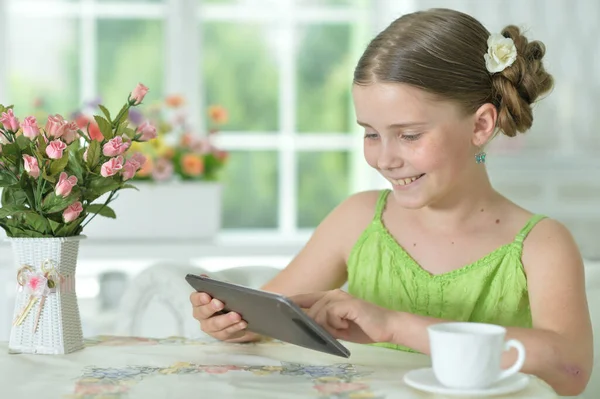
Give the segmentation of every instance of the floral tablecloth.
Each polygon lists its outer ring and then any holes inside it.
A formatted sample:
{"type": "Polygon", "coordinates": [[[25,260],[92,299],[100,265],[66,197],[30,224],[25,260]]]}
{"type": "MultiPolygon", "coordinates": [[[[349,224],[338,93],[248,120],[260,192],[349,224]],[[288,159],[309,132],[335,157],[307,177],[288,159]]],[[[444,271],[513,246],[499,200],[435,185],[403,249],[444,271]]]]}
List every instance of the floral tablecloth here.
{"type": "MultiPolygon", "coordinates": [[[[116,399],[183,398],[242,398],[246,399],[287,398],[354,399],[433,398],[437,396],[420,392],[406,386],[402,381],[403,374],[411,369],[430,366],[429,357],[369,346],[346,344],[353,354],[348,360],[275,341],[252,344],[230,344],[203,339],[168,338],[162,339],[103,336],[86,340],[86,349],[64,356],[8,354],[7,343],[0,343],[0,398],[116,399]]],[[[557,397],[543,382],[533,378],[528,388],[516,394],[497,398],[540,399],[557,397]]]]}

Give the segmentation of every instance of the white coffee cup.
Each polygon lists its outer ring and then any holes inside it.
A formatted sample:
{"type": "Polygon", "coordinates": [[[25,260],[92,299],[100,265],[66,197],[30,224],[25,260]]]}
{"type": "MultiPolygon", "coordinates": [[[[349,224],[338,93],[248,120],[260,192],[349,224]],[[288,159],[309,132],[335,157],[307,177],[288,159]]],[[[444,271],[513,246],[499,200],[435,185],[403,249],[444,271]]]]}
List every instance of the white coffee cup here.
{"type": "Polygon", "coordinates": [[[505,341],[506,329],[498,325],[479,323],[457,322],[451,322],[432,325],[428,327],[432,365],[434,375],[440,383],[450,388],[467,389],[484,389],[519,372],[523,366],[525,359],[525,348],[521,342],[513,339],[505,341]],[[509,368],[502,371],[501,364],[502,353],[513,347],[518,350],[518,360],[509,368]]]}

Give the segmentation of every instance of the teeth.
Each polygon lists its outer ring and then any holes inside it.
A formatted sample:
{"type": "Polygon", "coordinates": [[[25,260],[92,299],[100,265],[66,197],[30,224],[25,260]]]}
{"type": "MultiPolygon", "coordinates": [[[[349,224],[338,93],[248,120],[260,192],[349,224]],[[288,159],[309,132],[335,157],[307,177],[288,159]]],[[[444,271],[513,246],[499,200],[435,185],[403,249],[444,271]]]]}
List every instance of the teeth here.
{"type": "Polygon", "coordinates": [[[407,178],[398,180],[390,179],[394,184],[404,186],[402,185],[407,185],[418,179],[418,176],[407,178]]]}

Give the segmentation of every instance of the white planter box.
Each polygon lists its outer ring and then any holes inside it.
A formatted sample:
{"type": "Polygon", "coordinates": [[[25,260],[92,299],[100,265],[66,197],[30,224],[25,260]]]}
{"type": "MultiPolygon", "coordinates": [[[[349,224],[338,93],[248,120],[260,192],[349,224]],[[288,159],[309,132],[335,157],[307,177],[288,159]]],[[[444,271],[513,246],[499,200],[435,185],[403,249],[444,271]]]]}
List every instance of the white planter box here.
{"type": "MultiPolygon", "coordinates": [[[[83,230],[83,232],[90,240],[101,239],[184,239],[209,240],[215,238],[221,226],[221,199],[222,187],[220,183],[210,182],[178,182],[157,184],[137,181],[132,183],[140,190],[128,189],[120,191],[117,198],[109,205],[116,212],[117,218],[113,219],[97,215],[83,230]]],[[[103,197],[94,202],[102,203],[103,197]]]]}

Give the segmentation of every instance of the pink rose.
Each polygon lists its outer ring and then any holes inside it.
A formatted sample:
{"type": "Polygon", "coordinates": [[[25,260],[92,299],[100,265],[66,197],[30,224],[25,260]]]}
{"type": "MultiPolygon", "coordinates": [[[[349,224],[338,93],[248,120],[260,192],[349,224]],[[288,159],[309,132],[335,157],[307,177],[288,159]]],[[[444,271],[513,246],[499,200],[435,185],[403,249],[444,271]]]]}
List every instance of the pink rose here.
{"type": "Polygon", "coordinates": [[[123,137],[117,136],[106,143],[103,147],[103,155],[105,156],[112,157],[123,154],[127,150],[131,144],[128,142],[123,142],[123,137]]]}
{"type": "Polygon", "coordinates": [[[78,201],[71,205],[66,208],[63,213],[63,218],[66,224],[67,223],[71,222],[74,220],[78,218],[80,214],[83,210],[82,203],[78,201]]]}
{"type": "Polygon", "coordinates": [[[33,116],[29,116],[24,119],[24,120],[22,124],[23,134],[26,137],[32,140],[39,135],[39,127],[38,127],[36,118],[33,116]]]}
{"type": "Polygon", "coordinates": [[[149,90],[148,87],[147,87],[140,83],[138,83],[138,84],[134,89],[131,95],[130,100],[134,103],[131,105],[137,105],[141,103],[149,90]]]}
{"type": "Polygon", "coordinates": [[[47,146],[46,150],[46,154],[52,159],[58,159],[62,158],[63,154],[63,151],[67,148],[66,144],[59,140],[55,140],[51,142],[47,146]]]}
{"type": "Polygon", "coordinates": [[[76,123],[74,122],[69,122],[71,123],[66,123],[63,128],[63,133],[61,137],[67,144],[71,144],[78,136],[78,127],[76,123]]]}
{"type": "Polygon", "coordinates": [[[66,172],[62,172],[59,176],[59,180],[55,188],[55,195],[65,197],[71,193],[72,189],[77,183],[78,180],[76,176],[68,176],[66,172]]]}
{"type": "Polygon", "coordinates": [[[48,116],[47,122],[45,128],[46,134],[48,137],[52,137],[57,138],[62,136],[64,132],[65,126],[67,123],[61,115],[57,114],[48,116]]]}
{"type": "Polygon", "coordinates": [[[5,129],[10,131],[15,132],[19,129],[19,122],[17,118],[15,116],[12,109],[8,109],[7,111],[3,113],[0,117],[0,123],[2,123],[5,129]]]}
{"type": "Polygon", "coordinates": [[[26,154],[23,155],[24,163],[24,168],[27,173],[32,177],[34,178],[38,178],[40,173],[40,171],[38,163],[37,158],[34,157],[26,154]]]}
{"type": "Polygon", "coordinates": [[[131,160],[127,160],[129,161],[126,161],[123,167],[122,173],[123,181],[128,180],[134,177],[136,172],[139,168],[139,164],[137,164],[137,162],[131,160]]]}
{"type": "Polygon", "coordinates": [[[101,166],[101,175],[104,177],[109,177],[114,175],[118,173],[123,167],[123,156],[119,156],[115,158],[112,158],[101,166]]]}
{"type": "Polygon", "coordinates": [[[148,141],[157,137],[157,133],[156,128],[148,122],[147,121],[143,123],[138,127],[137,132],[141,135],[139,139],[141,141],[148,141]]]}
{"type": "Polygon", "coordinates": [[[131,156],[130,161],[136,164],[137,165],[137,169],[140,169],[146,162],[146,158],[142,153],[138,152],[136,152],[131,156]]]}

